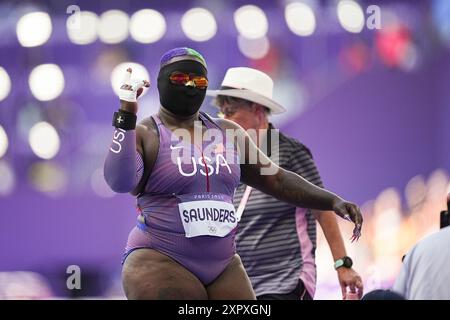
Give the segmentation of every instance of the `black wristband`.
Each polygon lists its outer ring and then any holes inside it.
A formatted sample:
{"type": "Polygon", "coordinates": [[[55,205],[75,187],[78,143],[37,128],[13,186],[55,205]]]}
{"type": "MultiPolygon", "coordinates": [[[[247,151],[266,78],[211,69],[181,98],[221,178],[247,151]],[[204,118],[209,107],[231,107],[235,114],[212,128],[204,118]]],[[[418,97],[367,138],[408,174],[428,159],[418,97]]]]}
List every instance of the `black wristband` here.
{"type": "Polygon", "coordinates": [[[136,126],[137,116],[133,113],[122,110],[117,110],[119,111],[115,112],[113,117],[112,124],[114,127],[119,128],[126,130],[134,130],[136,126]]]}

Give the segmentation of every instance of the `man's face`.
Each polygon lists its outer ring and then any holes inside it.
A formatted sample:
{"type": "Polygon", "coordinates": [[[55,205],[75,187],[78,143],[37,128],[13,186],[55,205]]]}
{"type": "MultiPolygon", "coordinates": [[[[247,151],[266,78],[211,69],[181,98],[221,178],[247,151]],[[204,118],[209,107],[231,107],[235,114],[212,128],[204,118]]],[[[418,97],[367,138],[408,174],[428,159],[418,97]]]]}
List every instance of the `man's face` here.
{"type": "Polygon", "coordinates": [[[260,123],[260,117],[256,114],[258,113],[254,105],[255,104],[244,104],[237,102],[229,101],[225,101],[221,106],[221,111],[224,115],[225,119],[233,121],[237,123],[241,126],[246,130],[251,129],[259,129],[260,123]]]}

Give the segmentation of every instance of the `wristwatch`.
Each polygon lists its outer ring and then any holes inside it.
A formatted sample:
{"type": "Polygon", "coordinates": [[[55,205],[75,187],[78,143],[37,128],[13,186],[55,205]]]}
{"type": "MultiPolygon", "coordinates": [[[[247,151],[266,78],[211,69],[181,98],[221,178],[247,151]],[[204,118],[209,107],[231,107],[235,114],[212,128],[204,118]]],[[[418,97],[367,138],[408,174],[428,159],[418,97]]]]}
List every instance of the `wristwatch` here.
{"type": "Polygon", "coordinates": [[[342,258],[335,261],[334,266],[334,267],[336,270],[341,267],[350,268],[352,267],[353,263],[352,259],[350,257],[346,256],[342,258]]]}

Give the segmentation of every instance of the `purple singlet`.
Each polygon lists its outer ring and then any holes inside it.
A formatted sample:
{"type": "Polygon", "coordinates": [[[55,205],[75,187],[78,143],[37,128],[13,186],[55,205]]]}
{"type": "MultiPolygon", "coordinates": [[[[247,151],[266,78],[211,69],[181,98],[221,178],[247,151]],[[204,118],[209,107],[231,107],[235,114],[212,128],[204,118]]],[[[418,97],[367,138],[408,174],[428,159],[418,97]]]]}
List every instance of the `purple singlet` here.
{"type": "Polygon", "coordinates": [[[134,250],[141,248],[150,248],[165,254],[179,263],[195,275],[205,285],[209,284],[221,274],[232,259],[235,253],[235,244],[234,240],[237,222],[232,200],[240,179],[239,159],[234,144],[227,144],[224,131],[207,116],[200,112],[199,116],[205,128],[220,131],[223,135],[223,142],[203,141],[202,148],[188,143],[180,143],[164,125],[156,114],[152,116],[158,128],[160,145],[157,158],[144,190],[137,198],[137,205],[140,212],[137,225],[130,233],[123,261],[134,250]],[[179,157],[174,157],[174,151],[181,152],[184,159],[187,151],[189,161],[181,161],[179,157]],[[210,152],[204,153],[208,147],[210,152]]]}

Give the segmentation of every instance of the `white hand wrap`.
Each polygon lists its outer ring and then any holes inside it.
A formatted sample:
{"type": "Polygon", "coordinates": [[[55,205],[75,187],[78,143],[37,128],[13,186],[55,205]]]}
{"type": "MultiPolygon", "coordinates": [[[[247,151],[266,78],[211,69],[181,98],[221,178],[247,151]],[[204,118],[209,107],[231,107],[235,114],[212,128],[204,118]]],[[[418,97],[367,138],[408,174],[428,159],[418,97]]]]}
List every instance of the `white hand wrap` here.
{"type": "Polygon", "coordinates": [[[119,91],[119,96],[120,100],[122,100],[130,102],[136,102],[137,100],[137,91],[144,86],[146,82],[143,80],[131,79],[131,69],[128,69],[125,74],[121,87],[119,91]],[[125,89],[121,88],[125,85],[131,86],[131,88],[125,89]]]}

